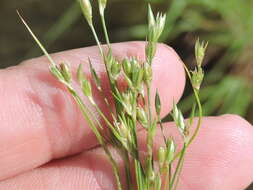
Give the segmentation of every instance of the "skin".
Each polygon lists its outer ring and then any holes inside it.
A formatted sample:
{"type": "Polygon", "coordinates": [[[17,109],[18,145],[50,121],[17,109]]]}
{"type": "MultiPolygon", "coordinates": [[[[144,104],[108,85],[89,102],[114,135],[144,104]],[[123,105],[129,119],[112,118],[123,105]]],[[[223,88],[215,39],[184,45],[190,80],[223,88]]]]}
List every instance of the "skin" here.
{"type": "MultiPolygon", "coordinates": [[[[42,190],[56,190],[83,189],[106,190],[116,189],[114,179],[111,168],[107,161],[102,149],[98,145],[96,139],[82,117],[75,103],[64,87],[48,72],[49,63],[45,57],[42,57],[23,62],[18,66],[0,70],[0,124],[0,190],[27,190],[31,189],[42,190]]],[[[244,190],[253,180],[253,126],[240,117],[235,115],[225,115],[216,117],[204,117],[199,135],[188,150],[178,190],[244,190]]],[[[162,115],[166,114],[171,108],[173,100],[178,101],[182,95],[185,83],[185,76],[181,60],[172,49],[164,45],[159,44],[153,68],[154,72],[153,87],[157,87],[161,97],[162,107],[162,115]]],[[[104,70],[96,47],[81,48],[51,55],[57,63],[64,61],[70,63],[74,71],[80,62],[86,63],[89,56],[100,76],[105,77],[104,70]]],[[[119,59],[126,56],[136,56],[140,59],[144,59],[144,50],[145,44],[141,42],[126,42],[128,43],[113,44],[114,55],[119,59]]],[[[169,136],[174,133],[174,123],[166,123],[165,133],[169,136]]],[[[98,94],[94,92],[97,103],[103,107],[103,111],[107,112],[98,94]]],[[[158,133],[155,140],[156,149],[162,143],[161,137],[158,133]]],[[[139,139],[144,143],[144,131],[139,131],[139,139]]],[[[108,90],[108,81],[102,79],[104,88],[108,90]]],[[[156,88],[152,88],[153,95],[156,88]]],[[[90,72],[84,67],[86,73],[90,72]]]]}

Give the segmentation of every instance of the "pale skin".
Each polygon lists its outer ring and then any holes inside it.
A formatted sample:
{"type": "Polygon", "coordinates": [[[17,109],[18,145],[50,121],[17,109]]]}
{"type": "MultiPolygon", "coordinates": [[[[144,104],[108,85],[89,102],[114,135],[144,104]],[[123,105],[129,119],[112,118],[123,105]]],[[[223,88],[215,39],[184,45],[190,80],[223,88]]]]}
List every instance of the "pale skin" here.
{"type": "MultiPolygon", "coordinates": [[[[98,145],[96,139],[79,112],[73,100],[64,87],[50,74],[48,69],[49,63],[46,58],[42,57],[23,62],[18,66],[0,70],[0,183],[0,190],[67,190],[71,189],[75,190],[84,189],[105,190],[116,189],[113,175],[102,149],[98,145]]],[[[253,180],[253,126],[242,118],[235,115],[224,115],[216,117],[204,117],[199,135],[189,149],[186,155],[184,167],[178,190],[244,190],[253,180]]],[[[178,101],[182,95],[185,83],[185,76],[181,61],[175,52],[170,48],[164,45],[159,45],[154,63],[153,93],[157,87],[161,97],[163,117],[170,110],[173,100],[178,101]]],[[[79,63],[87,61],[88,55],[92,60],[95,67],[102,76],[104,71],[96,46],[54,54],[53,57],[57,63],[64,61],[70,63],[74,71],[79,63]]],[[[140,59],[144,59],[144,42],[128,42],[113,45],[114,54],[119,58],[126,56],[136,56],[140,59]]],[[[167,123],[165,133],[169,136],[174,125],[173,123],[167,123]]],[[[161,141],[161,137],[157,136],[155,141],[157,146],[161,141]]],[[[95,95],[97,102],[102,105],[99,95],[95,95]]],[[[140,141],[144,138],[141,131],[139,137],[140,141]]]]}

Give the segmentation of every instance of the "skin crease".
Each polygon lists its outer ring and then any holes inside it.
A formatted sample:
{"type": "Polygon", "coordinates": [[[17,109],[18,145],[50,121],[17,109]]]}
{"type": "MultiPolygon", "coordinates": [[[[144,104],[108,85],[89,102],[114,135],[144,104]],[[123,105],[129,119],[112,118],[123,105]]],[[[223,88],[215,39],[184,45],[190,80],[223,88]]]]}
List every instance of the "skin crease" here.
{"type": "MultiPolygon", "coordinates": [[[[31,189],[42,190],[86,189],[105,190],[116,189],[114,179],[111,168],[107,161],[102,149],[97,146],[97,141],[81,115],[73,100],[62,85],[54,79],[48,71],[48,62],[45,57],[41,57],[27,61],[18,66],[0,70],[0,99],[1,103],[0,120],[0,190],[27,190],[31,189]]],[[[253,180],[253,129],[251,124],[236,115],[224,115],[224,116],[204,118],[200,133],[192,145],[188,149],[178,190],[244,190],[253,180]]],[[[162,104],[162,115],[166,114],[171,108],[173,100],[178,101],[183,93],[185,78],[182,63],[176,53],[170,48],[160,43],[158,46],[153,68],[154,72],[153,87],[158,88],[162,104]]],[[[96,46],[80,49],[54,54],[53,57],[56,62],[68,62],[75,72],[78,63],[86,63],[89,55],[103,82],[103,86],[107,91],[107,96],[109,88],[96,46]]],[[[136,56],[140,59],[144,59],[145,42],[127,42],[113,45],[114,55],[119,59],[126,56],[136,56]]],[[[165,133],[169,136],[175,133],[174,123],[167,123],[165,133]]],[[[94,92],[96,100],[106,113],[106,108],[98,93],[94,92]]],[[[161,135],[158,134],[155,140],[155,148],[162,144],[161,135]]],[[[139,137],[141,143],[145,143],[144,132],[140,130],[139,137]]],[[[84,67],[86,73],[88,74],[88,68],[84,67]]],[[[156,89],[152,87],[152,95],[156,89]]]]}

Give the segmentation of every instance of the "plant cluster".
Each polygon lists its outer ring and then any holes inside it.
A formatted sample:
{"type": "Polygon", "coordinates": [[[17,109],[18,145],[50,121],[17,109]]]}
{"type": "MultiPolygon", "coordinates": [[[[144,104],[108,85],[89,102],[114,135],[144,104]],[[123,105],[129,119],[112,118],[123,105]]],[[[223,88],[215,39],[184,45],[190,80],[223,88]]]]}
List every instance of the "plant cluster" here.
{"type": "Polygon", "coordinates": [[[106,50],[102,47],[93,24],[92,13],[92,6],[89,0],[78,0],[84,16],[90,27],[96,41],[101,56],[103,60],[108,79],[110,83],[110,90],[115,106],[115,110],[110,109],[107,97],[105,96],[102,84],[99,76],[94,68],[91,60],[86,60],[89,62],[90,74],[95,85],[110,110],[111,119],[105,115],[97,104],[93,96],[93,89],[90,81],[83,71],[83,65],[80,64],[76,73],[77,79],[83,94],[101,117],[106,126],[103,126],[102,122],[98,120],[94,114],[84,102],[77,90],[73,86],[73,77],[68,64],[64,63],[58,64],[54,61],[26,23],[22,17],[20,17],[28,30],[49,60],[51,64],[50,71],[54,77],[60,81],[67,89],[74,99],[87,122],[107,156],[110,162],[114,172],[117,184],[119,190],[123,189],[122,178],[119,167],[111,151],[110,146],[117,150],[124,163],[126,182],[126,189],[151,190],[162,190],[160,189],[172,190],[176,190],[187,149],[196,136],[201,125],[202,113],[202,109],[199,97],[199,91],[204,75],[204,73],[201,67],[207,45],[197,41],[195,48],[196,61],[197,65],[195,71],[189,71],[185,66],[185,70],[191,82],[195,98],[189,120],[185,120],[183,114],[174,102],[173,109],[170,114],[182,138],[182,146],[178,146],[173,137],[167,137],[164,133],[164,129],[161,115],[162,103],[157,89],[155,97],[155,102],[151,102],[152,68],[153,60],[156,54],[157,44],[158,40],[162,33],[165,25],[166,15],[158,13],[155,17],[150,6],[148,8],[148,30],[146,46],[145,48],[146,56],[146,60],[139,60],[135,57],[125,57],[122,61],[118,61],[113,54],[105,22],[104,12],[106,8],[107,0],[98,0],[98,6],[106,41],[106,50]],[[139,147],[138,130],[139,127],[146,131],[146,154],[142,155],[139,147]],[[154,138],[159,129],[163,135],[164,143],[159,147],[158,151],[154,151],[154,138]],[[195,115],[198,115],[197,125],[191,133],[190,131],[195,115]],[[121,75],[126,83],[126,87],[122,89],[119,84],[119,78],[121,75]],[[155,108],[155,112],[151,110],[153,105],[155,108]]]}

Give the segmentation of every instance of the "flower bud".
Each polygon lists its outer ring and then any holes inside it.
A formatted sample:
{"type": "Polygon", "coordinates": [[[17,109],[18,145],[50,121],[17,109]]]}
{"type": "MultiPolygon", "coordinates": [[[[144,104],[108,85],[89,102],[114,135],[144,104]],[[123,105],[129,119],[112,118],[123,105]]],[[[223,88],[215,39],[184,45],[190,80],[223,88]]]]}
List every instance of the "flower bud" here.
{"type": "Polygon", "coordinates": [[[106,7],[107,1],[108,0],[98,0],[99,8],[100,15],[104,15],[104,11],[106,7]]]}
{"type": "Polygon", "coordinates": [[[91,0],[79,0],[80,5],[82,10],[82,12],[89,25],[92,25],[92,7],[90,1],[91,0]]]}

